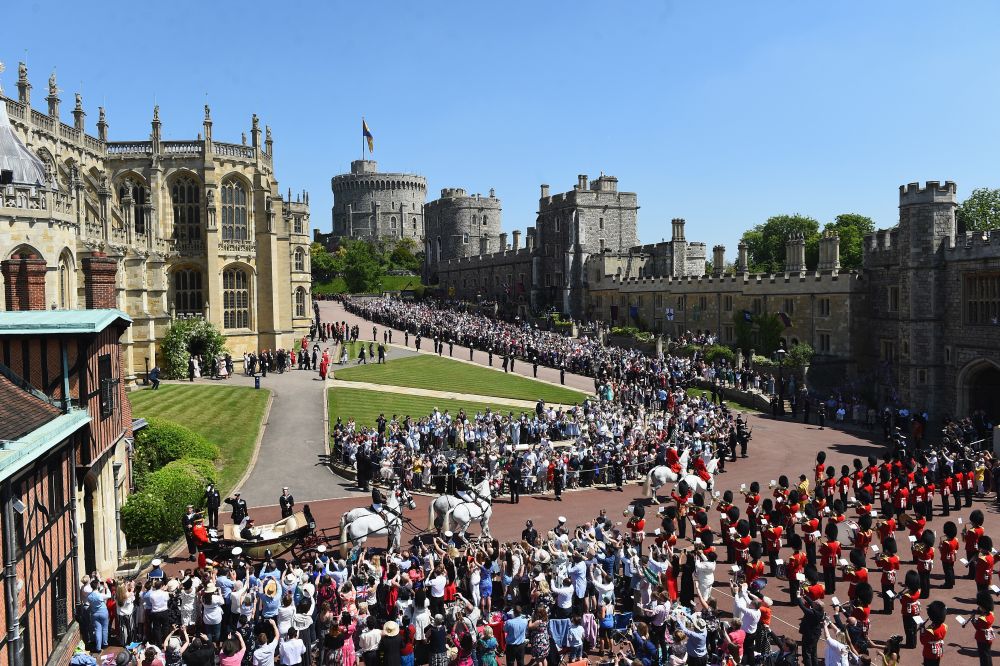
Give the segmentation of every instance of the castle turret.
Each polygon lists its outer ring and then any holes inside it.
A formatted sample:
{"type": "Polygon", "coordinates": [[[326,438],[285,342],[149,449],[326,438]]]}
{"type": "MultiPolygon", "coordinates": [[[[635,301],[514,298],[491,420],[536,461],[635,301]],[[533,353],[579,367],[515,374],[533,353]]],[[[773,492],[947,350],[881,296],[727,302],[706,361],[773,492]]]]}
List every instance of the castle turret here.
{"type": "Polygon", "coordinates": [[[330,180],[334,198],[332,211],[333,235],[354,238],[410,238],[425,245],[425,256],[431,257],[428,246],[431,236],[425,229],[426,178],[414,174],[378,172],[378,163],[373,160],[356,160],[351,163],[350,173],[335,176],[330,180]]]}
{"type": "Polygon", "coordinates": [[[671,220],[672,230],[671,248],[672,266],[671,274],[675,277],[681,277],[687,274],[687,254],[688,246],[684,234],[685,220],[681,218],[675,218],[671,220]]]}
{"type": "Polygon", "coordinates": [[[721,277],[724,271],[725,251],[725,246],[721,245],[715,245],[713,248],[713,275],[717,277],[721,277]]]}

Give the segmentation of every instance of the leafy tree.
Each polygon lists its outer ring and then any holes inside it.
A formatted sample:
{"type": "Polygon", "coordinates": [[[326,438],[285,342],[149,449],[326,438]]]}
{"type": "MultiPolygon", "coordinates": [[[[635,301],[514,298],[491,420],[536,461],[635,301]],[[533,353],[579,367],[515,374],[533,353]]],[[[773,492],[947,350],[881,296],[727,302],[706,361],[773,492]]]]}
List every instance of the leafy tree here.
{"type": "Polygon", "coordinates": [[[310,247],[312,276],[314,281],[322,283],[328,282],[341,273],[343,269],[343,260],[339,253],[330,253],[319,243],[313,243],[310,247]]]}
{"type": "Polygon", "coordinates": [[[956,214],[959,231],[983,231],[1000,229],[1000,189],[977,188],[972,191],[970,196],[957,207],[956,214]]]}
{"type": "Polygon", "coordinates": [[[824,231],[834,231],[838,233],[840,244],[840,259],[841,267],[845,269],[861,269],[863,261],[863,245],[864,235],[875,232],[875,224],[871,218],[856,213],[845,213],[837,216],[834,221],[825,225],[824,231]]]}
{"type": "Polygon", "coordinates": [[[381,289],[381,279],[383,271],[379,256],[371,244],[361,241],[355,241],[349,245],[344,256],[344,263],[343,276],[349,292],[354,293],[363,293],[376,292],[381,289]]]}
{"type": "Polygon", "coordinates": [[[758,328],[759,336],[759,352],[764,355],[770,356],[779,346],[781,334],[784,330],[784,324],[776,313],[758,315],[754,318],[758,328]]]}
{"type": "MultiPolygon", "coordinates": [[[[785,246],[788,236],[793,233],[803,233],[807,244],[807,267],[809,267],[809,245],[816,243],[819,231],[819,222],[811,217],[796,214],[772,216],[765,222],[744,233],[742,240],[748,247],[748,261],[752,272],[778,273],[784,271],[785,257],[785,246]]],[[[814,268],[818,250],[810,267],[814,268]]]]}
{"type": "Polygon", "coordinates": [[[413,244],[411,239],[403,239],[403,240],[412,242],[408,243],[399,242],[389,255],[389,262],[392,266],[402,270],[415,271],[419,271],[421,267],[421,260],[417,258],[412,249],[413,244]]]}
{"type": "Polygon", "coordinates": [[[784,360],[784,364],[793,367],[804,367],[810,365],[814,354],[814,350],[812,346],[806,343],[799,343],[791,348],[788,352],[784,360]]]}
{"type": "Polygon", "coordinates": [[[753,346],[752,336],[753,326],[752,322],[747,321],[742,311],[736,311],[733,316],[735,339],[736,337],[736,347],[743,350],[748,353],[753,346]]]}
{"type": "Polygon", "coordinates": [[[161,352],[165,360],[163,369],[165,377],[171,379],[182,379],[187,375],[188,360],[191,355],[200,355],[208,359],[214,359],[226,353],[225,338],[210,322],[201,318],[175,320],[168,330],[161,345],[161,352]]]}

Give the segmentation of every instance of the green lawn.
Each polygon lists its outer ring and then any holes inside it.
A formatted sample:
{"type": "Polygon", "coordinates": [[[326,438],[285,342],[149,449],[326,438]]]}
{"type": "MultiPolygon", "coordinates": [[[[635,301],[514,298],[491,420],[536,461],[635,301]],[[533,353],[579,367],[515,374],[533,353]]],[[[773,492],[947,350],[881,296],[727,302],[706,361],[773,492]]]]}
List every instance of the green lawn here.
{"type": "Polygon", "coordinates": [[[219,490],[224,494],[228,493],[243,475],[250,461],[261,425],[270,390],[256,390],[249,387],[164,384],[156,391],[148,390],[134,391],[129,394],[134,417],[157,417],[176,422],[197,432],[219,447],[221,456],[217,463],[219,470],[219,490]]]}
{"type": "Polygon", "coordinates": [[[408,415],[415,420],[428,415],[437,407],[441,412],[448,410],[453,416],[463,409],[470,416],[483,411],[488,407],[505,414],[512,412],[516,415],[533,410],[507,405],[500,405],[487,402],[478,402],[407,395],[401,392],[385,392],[348,388],[329,388],[328,410],[331,430],[338,416],[346,423],[348,419],[354,418],[358,424],[374,426],[379,413],[383,413],[388,421],[395,414],[401,419],[408,415]]]}
{"type": "MultiPolygon", "coordinates": [[[[723,401],[730,410],[741,411],[746,411],[754,413],[761,413],[757,407],[748,405],[732,400],[725,400],[723,401]]],[[[701,397],[705,394],[710,401],[711,399],[711,390],[693,387],[687,389],[688,395],[694,397],[701,397]]],[[[724,393],[731,394],[728,390],[724,388],[724,393]]]]}
{"type": "MultiPolygon", "coordinates": [[[[419,388],[535,401],[540,398],[551,403],[571,404],[581,402],[586,396],[578,391],[541,382],[514,374],[507,374],[479,366],[427,354],[392,360],[392,354],[390,349],[388,363],[380,365],[357,366],[334,370],[336,379],[419,388]]],[[[503,361],[497,355],[493,361],[498,365],[503,361]]]]}

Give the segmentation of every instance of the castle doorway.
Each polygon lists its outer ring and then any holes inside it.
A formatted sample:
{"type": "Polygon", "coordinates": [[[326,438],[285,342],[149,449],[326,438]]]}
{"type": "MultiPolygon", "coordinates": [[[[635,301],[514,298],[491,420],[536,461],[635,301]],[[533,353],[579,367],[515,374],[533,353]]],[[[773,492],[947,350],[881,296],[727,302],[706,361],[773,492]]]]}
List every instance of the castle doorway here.
{"type": "Polygon", "coordinates": [[[960,402],[957,416],[964,417],[981,410],[985,412],[986,416],[995,422],[1000,421],[1000,366],[988,359],[980,359],[969,364],[959,375],[959,396],[960,402]]]}

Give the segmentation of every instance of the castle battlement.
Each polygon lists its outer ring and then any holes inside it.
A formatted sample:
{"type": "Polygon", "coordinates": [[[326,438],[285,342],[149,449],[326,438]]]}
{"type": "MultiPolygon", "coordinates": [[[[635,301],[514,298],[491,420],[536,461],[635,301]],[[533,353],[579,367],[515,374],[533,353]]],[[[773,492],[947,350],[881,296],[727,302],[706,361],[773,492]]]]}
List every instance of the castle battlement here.
{"type": "Polygon", "coordinates": [[[978,231],[956,235],[954,245],[946,246],[945,251],[948,260],[978,259],[1000,259],[1000,229],[982,232],[978,231]]]}
{"type": "Polygon", "coordinates": [[[917,182],[899,186],[900,206],[917,205],[935,203],[957,203],[956,199],[957,187],[953,181],[946,181],[943,185],[938,181],[926,181],[925,186],[921,187],[917,182]]]}
{"type": "Polygon", "coordinates": [[[831,287],[838,283],[861,281],[863,277],[863,272],[852,270],[836,273],[812,271],[801,274],[728,274],[720,276],[709,275],[676,277],[672,276],[657,276],[653,277],[639,276],[623,277],[618,274],[604,276],[594,288],[634,288],[639,287],[658,288],[691,288],[693,292],[703,288],[707,290],[728,285],[736,287],[748,287],[781,284],[801,284],[808,291],[825,285],[831,287]]]}

